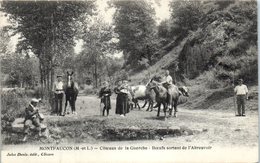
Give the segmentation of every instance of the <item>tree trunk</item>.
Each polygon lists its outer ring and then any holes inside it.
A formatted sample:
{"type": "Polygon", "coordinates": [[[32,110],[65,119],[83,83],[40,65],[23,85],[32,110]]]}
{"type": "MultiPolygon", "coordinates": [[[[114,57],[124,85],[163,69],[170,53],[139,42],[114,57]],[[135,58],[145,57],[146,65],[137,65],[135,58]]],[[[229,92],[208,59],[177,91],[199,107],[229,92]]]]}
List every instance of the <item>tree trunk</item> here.
{"type": "Polygon", "coordinates": [[[41,98],[43,98],[43,93],[44,89],[43,82],[43,78],[44,74],[43,76],[43,70],[41,60],[39,59],[40,60],[39,63],[40,77],[40,82],[41,92],[41,96],[40,94],[41,98]]]}

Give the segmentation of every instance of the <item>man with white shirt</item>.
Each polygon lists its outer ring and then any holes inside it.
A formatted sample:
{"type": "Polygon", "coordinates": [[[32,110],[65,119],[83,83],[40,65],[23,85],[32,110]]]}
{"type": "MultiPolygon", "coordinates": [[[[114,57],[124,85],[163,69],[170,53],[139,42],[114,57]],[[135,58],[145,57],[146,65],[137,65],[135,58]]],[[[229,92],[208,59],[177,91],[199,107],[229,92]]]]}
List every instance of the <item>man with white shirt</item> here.
{"type": "Polygon", "coordinates": [[[167,89],[168,95],[168,108],[171,109],[172,105],[171,107],[172,101],[172,97],[170,92],[170,88],[171,88],[173,84],[173,80],[171,76],[170,75],[169,71],[167,69],[165,72],[165,75],[162,82],[160,83],[167,89]]]}
{"type": "Polygon", "coordinates": [[[61,117],[62,113],[62,103],[64,92],[64,85],[62,81],[62,75],[57,75],[57,81],[54,82],[53,89],[54,94],[55,98],[55,112],[58,114],[56,115],[60,115],[61,117]]]}
{"type": "Polygon", "coordinates": [[[234,92],[237,98],[237,105],[238,115],[235,116],[245,116],[245,103],[248,98],[248,90],[247,86],[243,84],[243,80],[241,79],[238,80],[239,83],[240,84],[235,87],[234,92]]]}

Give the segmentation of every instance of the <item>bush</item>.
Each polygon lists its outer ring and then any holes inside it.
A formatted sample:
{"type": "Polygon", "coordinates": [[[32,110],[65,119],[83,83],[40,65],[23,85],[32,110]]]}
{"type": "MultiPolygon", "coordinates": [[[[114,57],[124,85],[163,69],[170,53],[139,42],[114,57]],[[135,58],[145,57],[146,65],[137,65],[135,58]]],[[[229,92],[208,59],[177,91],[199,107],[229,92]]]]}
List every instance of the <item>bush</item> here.
{"type": "Polygon", "coordinates": [[[6,117],[11,118],[22,117],[23,115],[24,110],[26,106],[29,102],[30,100],[25,94],[25,93],[20,91],[16,89],[12,89],[14,90],[7,91],[3,91],[1,95],[1,114],[4,116],[8,116],[6,117]]]}
{"type": "Polygon", "coordinates": [[[85,86],[84,90],[84,94],[87,95],[97,95],[98,93],[98,89],[96,89],[91,85],[87,85],[89,86],[85,86]]]}
{"type": "Polygon", "coordinates": [[[218,80],[216,78],[216,73],[215,68],[214,70],[208,71],[204,73],[203,77],[206,82],[206,87],[212,89],[216,89],[222,87],[222,83],[218,80]]]}
{"type": "MultiPolygon", "coordinates": [[[[24,117],[25,111],[25,109],[29,104],[32,97],[36,97],[35,91],[31,90],[27,90],[18,88],[14,88],[16,89],[11,89],[3,90],[1,94],[1,126],[4,131],[8,125],[10,126],[11,124],[15,119],[16,118],[24,117]]],[[[44,100],[43,99],[41,103],[39,103],[38,107],[43,109],[46,110],[49,108],[48,101],[44,100]]]]}

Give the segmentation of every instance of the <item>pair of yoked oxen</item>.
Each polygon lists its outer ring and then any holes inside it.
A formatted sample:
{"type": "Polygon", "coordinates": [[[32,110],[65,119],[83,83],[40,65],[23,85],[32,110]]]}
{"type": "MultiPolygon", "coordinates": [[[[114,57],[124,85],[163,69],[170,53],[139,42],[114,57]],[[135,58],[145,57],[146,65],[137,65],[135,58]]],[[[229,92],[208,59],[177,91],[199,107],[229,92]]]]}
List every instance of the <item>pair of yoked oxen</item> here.
{"type": "Polygon", "coordinates": [[[153,79],[151,79],[146,85],[142,85],[134,86],[131,87],[131,91],[132,99],[133,103],[135,103],[135,107],[139,106],[138,107],[140,110],[140,107],[138,103],[138,100],[145,100],[145,102],[142,108],[144,108],[148,102],[149,105],[146,111],[152,111],[154,107],[155,108],[158,107],[157,117],[158,116],[159,118],[160,114],[161,105],[163,105],[164,116],[166,119],[166,113],[168,108],[170,117],[171,115],[172,117],[172,112],[174,108],[174,117],[176,117],[178,112],[177,107],[179,99],[181,95],[188,97],[189,96],[187,87],[184,86],[178,87],[175,85],[171,85],[167,91],[166,87],[153,79]],[[153,106],[155,102],[158,103],[154,106],[153,106]],[[169,100],[169,98],[172,98],[172,100],[169,100]],[[171,101],[171,104],[168,102],[171,101]],[[170,106],[170,108],[167,107],[170,106]]]}

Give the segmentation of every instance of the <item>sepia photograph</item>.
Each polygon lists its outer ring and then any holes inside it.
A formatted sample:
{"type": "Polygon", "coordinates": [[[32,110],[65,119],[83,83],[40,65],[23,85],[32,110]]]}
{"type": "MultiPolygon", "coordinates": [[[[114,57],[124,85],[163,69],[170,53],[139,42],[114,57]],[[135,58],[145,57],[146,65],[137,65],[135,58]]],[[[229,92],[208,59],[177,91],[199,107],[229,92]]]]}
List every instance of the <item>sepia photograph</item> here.
{"type": "Polygon", "coordinates": [[[27,163],[31,162],[44,163],[81,163],[124,162],[128,163],[147,162],[159,163],[168,162],[258,162],[258,146],[259,142],[258,127],[258,62],[257,1],[253,0],[26,0],[0,0],[0,53],[1,105],[1,163],[27,163]]]}

